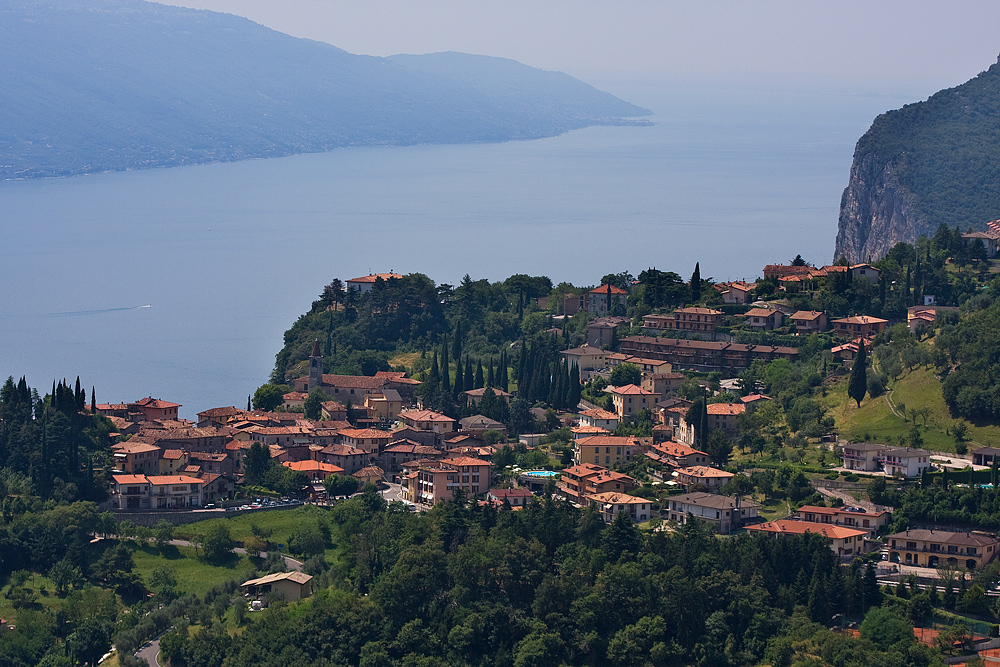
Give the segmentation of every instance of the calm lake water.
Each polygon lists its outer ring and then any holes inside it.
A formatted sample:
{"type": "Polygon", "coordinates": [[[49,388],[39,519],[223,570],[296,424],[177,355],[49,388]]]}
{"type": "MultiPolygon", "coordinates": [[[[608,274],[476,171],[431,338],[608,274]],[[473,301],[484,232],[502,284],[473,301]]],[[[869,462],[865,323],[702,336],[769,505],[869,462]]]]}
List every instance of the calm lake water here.
{"type": "Polygon", "coordinates": [[[655,111],[653,127],[596,127],[545,140],[480,145],[361,148],[287,158],[38,181],[0,183],[3,283],[0,293],[0,374],[28,377],[29,384],[44,390],[56,378],[81,379],[88,388],[96,384],[99,402],[132,400],[148,395],[182,403],[185,418],[209,407],[246,404],[247,396],[267,378],[284,332],[330,280],[383,271],[422,272],[438,282],[457,283],[464,274],[498,280],[522,272],[583,285],[596,284],[605,273],[656,267],[689,276],[697,260],[703,276],[719,279],[755,278],[764,264],[786,261],[798,254],[818,264],[831,262],[841,192],[846,184],[854,145],[876,114],[915,99],[910,96],[793,93],[651,85],[612,92],[655,111]]]}

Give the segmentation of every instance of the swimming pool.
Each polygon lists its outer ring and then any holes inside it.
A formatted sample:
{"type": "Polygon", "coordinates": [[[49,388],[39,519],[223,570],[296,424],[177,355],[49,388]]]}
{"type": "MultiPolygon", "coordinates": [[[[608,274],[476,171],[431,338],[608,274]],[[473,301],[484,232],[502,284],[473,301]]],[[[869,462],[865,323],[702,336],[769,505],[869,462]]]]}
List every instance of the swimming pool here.
{"type": "Polygon", "coordinates": [[[540,477],[554,477],[559,475],[559,473],[554,471],[541,470],[539,471],[529,471],[522,473],[527,476],[540,477]]]}

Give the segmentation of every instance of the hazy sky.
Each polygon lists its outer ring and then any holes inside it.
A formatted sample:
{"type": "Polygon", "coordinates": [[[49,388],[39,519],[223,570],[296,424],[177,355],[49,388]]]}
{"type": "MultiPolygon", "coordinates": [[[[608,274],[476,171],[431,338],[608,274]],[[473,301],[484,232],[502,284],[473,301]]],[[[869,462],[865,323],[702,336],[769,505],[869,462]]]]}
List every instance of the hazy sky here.
{"type": "Polygon", "coordinates": [[[948,0],[831,0],[824,2],[777,0],[754,2],[689,1],[501,0],[161,0],[168,4],[232,12],[289,34],[325,41],[354,53],[382,55],[453,50],[508,57],[536,67],[561,70],[596,83],[607,83],[626,73],[652,73],[673,77],[723,77],[733,80],[800,83],[808,80],[838,78],[865,87],[897,84],[902,88],[927,87],[927,92],[963,82],[996,61],[1000,46],[1000,2],[948,0]]]}

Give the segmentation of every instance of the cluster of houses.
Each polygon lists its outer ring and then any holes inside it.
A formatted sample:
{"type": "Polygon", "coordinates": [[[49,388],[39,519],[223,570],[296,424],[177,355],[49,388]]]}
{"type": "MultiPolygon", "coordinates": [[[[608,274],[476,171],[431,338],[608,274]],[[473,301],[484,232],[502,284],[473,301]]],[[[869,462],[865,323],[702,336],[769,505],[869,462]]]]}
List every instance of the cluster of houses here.
{"type": "MultiPolygon", "coordinates": [[[[485,444],[484,434],[489,430],[507,434],[505,425],[481,415],[457,421],[442,414],[413,406],[413,388],[420,384],[401,373],[381,373],[371,377],[322,374],[322,356],[315,348],[310,361],[310,376],[294,381],[299,391],[285,397],[286,402],[299,399],[295,394],[319,386],[330,395],[344,398],[322,403],[322,419],[312,422],[296,411],[269,412],[228,407],[213,408],[199,413],[197,423],[177,418],[179,405],[150,397],[134,403],[96,405],[97,411],[111,419],[120,433],[131,437],[112,447],[115,470],[110,504],[117,509],[185,509],[232,497],[235,485],[243,481],[245,455],[255,442],[267,447],[274,462],[304,473],[312,484],[312,497],[319,499],[326,493],[321,482],[331,475],[354,475],[362,484],[399,476],[407,482],[407,493],[412,501],[430,504],[450,498],[458,486],[473,495],[488,491],[490,478],[489,459],[495,449],[485,444]],[[353,423],[346,417],[353,401],[363,408],[353,423]],[[389,422],[393,428],[374,427],[389,422]]],[[[481,395],[469,397],[475,405],[481,395]]]]}

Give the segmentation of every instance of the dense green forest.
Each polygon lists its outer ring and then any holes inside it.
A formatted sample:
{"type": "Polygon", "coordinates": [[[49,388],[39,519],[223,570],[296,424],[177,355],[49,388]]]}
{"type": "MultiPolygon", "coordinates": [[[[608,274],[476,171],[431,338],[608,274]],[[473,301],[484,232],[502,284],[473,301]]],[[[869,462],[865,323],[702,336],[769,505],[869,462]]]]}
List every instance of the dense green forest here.
{"type": "Polygon", "coordinates": [[[916,643],[905,621],[883,608],[861,626],[861,640],[825,629],[836,613],[859,618],[882,601],[872,570],[858,563],[843,569],[823,539],[815,535],[716,539],[692,522],[675,534],[640,531],[623,518],[607,527],[596,514],[545,498],[518,512],[456,500],[420,516],[382,504],[374,493],[338,505],[332,511],[333,537],[343,550],[331,587],[296,605],[275,605],[234,637],[220,617],[190,632],[187,625],[166,635],[161,644],[172,664],[205,667],[247,665],[510,665],[518,667],[557,665],[801,665],[942,665],[937,652],[916,643]]]}
{"type": "Polygon", "coordinates": [[[17,382],[10,376],[0,388],[0,492],[7,494],[36,494],[44,499],[101,501],[107,496],[105,465],[110,462],[109,435],[114,429],[110,422],[88,410],[87,398],[78,377],[74,388],[64,381],[53,383],[51,393],[41,397],[36,390],[30,388],[23,377],[17,382]]]}
{"type": "Polygon", "coordinates": [[[882,167],[892,164],[897,170],[899,183],[917,195],[919,208],[927,220],[935,224],[981,229],[985,222],[1000,217],[1000,162],[995,158],[1000,144],[1000,64],[995,64],[971,80],[957,87],[940,91],[924,101],[881,114],[858,142],[857,154],[874,156],[882,167]]]}

